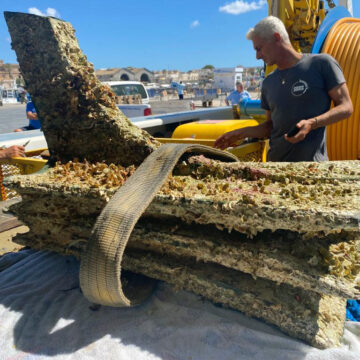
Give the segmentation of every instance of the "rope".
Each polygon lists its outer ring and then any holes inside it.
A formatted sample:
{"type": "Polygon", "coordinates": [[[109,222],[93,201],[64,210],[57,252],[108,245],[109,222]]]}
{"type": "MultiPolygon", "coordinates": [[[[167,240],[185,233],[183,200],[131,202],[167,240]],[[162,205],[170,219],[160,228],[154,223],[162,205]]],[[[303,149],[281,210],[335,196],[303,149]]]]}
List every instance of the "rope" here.
{"type": "Polygon", "coordinates": [[[139,286],[135,283],[129,283],[128,277],[124,287],[121,280],[121,261],[130,235],[137,221],[148,206],[162,185],[169,175],[179,159],[186,152],[199,152],[226,161],[239,161],[236,157],[231,154],[202,145],[178,144],[164,144],[147,158],[136,171],[114,195],[103,210],[97,220],[88,243],[87,249],[81,259],[80,274],[80,285],[84,295],[91,301],[98,304],[121,307],[134,305],[138,304],[146,298],[152,290],[151,284],[146,287],[142,281],[139,286]]]}
{"type": "Polygon", "coordinates": [[[360,19],[350,18],[342,18],[334,24],[329,32],[322,50],[323,53],[327,53],[334,57],[339,63],[343,70],[348,86],[354,109],[353,114],[347,119],[331,125],[327,127],[327,147],[330,160],[355,160],[360,158],[360,76],[360,19]]]}
{"type": "Polygon", "coordinates": [[[4,201],[7,199],[7,196],[5,188],[3,184],[3,180],[4,178],[2,169],[2,165],[0,163],[0,186],[1,196],[1,200],[4,201]]]}

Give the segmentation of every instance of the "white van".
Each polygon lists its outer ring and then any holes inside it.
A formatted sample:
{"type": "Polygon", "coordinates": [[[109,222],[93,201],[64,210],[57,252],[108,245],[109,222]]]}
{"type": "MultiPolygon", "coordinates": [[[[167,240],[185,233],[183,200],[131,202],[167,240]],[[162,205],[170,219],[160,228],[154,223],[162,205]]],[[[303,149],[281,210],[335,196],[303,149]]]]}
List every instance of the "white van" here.
{"type": "Polygon", "coordinates": [[[146,89],[141,82],[133,81],[108,81],[103,83],[109,86],[117,96],[125,96],[140,95],[142,100],[142,104],[117,104],[118,108],[128,117],[136,117],[152,115],[152,111],[149,102],[149,97],[146,89]]]}

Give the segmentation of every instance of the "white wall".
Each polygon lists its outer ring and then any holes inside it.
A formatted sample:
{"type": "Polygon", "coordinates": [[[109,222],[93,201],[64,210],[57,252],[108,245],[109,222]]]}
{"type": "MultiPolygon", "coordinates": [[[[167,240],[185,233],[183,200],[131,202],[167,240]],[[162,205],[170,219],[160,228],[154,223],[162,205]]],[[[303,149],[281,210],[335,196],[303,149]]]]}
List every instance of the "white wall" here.
{"type": "Polygon", "coordinates": [[[229,91],[235,89],[235,83],[238,81],[242,81],[242,78],[243,68],[237,67],[235,68],[218,68],[214,69],[214,87],[229,91]]]}

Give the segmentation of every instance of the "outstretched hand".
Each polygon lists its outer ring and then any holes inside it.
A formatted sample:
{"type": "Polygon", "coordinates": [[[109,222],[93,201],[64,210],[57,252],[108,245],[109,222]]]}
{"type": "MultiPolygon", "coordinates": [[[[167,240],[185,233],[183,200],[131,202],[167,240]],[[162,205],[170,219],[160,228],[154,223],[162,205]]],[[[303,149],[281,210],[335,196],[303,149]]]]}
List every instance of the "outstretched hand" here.
{"type": "Polygon", "coordinates": [[[242,129],[237,129],[226,133],[217,138],[214,144],[214,147],[217,148],[224,150],[226,148],[238,145],[239,141],[245,138],[246,136],[244,133],[244,128],[242,129]]]}
{"type": "Polygon", "coordinates": [[[22,146],[14,145],[10,147],[0,150],[0,159],[6,159],[14,157],[24,157],[25,155],[25,148],[22,146]]]}

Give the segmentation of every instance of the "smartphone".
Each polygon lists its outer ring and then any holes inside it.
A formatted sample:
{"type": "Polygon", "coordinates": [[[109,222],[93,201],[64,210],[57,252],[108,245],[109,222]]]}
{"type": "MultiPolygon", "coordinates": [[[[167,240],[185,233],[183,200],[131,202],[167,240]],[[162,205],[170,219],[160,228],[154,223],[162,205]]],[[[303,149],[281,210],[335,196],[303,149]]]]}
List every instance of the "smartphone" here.
{"type": "Polygon", "coordinates": [[[292,137],[296,135],[300,130],[301,129],[297,127],[295,123],[295,126],[290,129],[290,131],[288,131],[287,135],[288,137],[292,137]]]}

